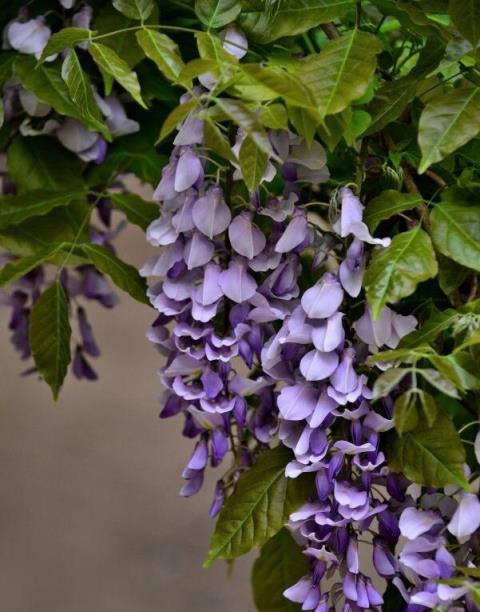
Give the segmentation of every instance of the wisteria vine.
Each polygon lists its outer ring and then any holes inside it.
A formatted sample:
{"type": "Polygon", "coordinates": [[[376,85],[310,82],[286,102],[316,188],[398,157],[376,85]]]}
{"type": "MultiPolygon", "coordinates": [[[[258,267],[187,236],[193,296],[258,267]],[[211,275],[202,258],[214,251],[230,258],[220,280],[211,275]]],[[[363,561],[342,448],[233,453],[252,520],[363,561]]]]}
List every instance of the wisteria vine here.
{"type": "Polygon", "coordinates": [[[209,514],[217,520],[206,565],[221,557],[230,562],[255,547],[262,548],[252,574],[254,602],[260,612],[300,609],[320,612],[376,610],[455,611],[480,609],[479,391],[478,360],[480,356],[478,157],[480,122],[478,55],[480,14],[473,3],[302,0],[262,1],[187,0],[163,6],[153,0],[117,0],[86,3],[73,0],[52,1],[48,11],[33,3],[2,8],[0,171],[0,302],[10,308],[10,338],[22,361],[34,357],[27,371],[45,379],[56,398],[69,367],[78,379],[97,380],[91,361],[101,354],[85,309],[89,301],[111,309],[119,300],[109,281],[158,313],[146,335],[160,353],[161,418],[183,416],[183,435],[192,440],[192,453],[185,466],[180,496],[191,497],[203,487],[207,467],[218,468],[209,514]],[[155,253],[139,271],[118,258],[114,238],[129,222],[142,228],[155,253]],[[152,186],[152,202],[128,192],[127,173],[152,186]],[[73,342],[70,319],[77,321],[73,342]]]}

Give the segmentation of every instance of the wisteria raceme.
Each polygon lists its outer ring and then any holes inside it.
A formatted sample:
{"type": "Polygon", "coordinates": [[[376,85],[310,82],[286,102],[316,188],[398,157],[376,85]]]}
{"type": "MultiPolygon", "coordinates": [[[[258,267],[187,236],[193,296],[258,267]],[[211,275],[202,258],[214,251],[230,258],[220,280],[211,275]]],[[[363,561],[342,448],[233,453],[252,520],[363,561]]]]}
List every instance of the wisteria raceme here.
{"type": "Polygon", "coordinates": [[[43,16],[34,3],[2,8],[1,112],[0,192],[4,203],[0,216],[1,280],[0,303],[10,308],[11,341],[23,361],[33,356],[36,366],[25,370],[45,378],[56,397],[63,380],[50,381],[31,335],[41,298],[56,287],[57,326],[48,333],[44,354],[56,352],[56,375],[68,367],[78,379],[96,380],[90,360],[101,355],[85,308],[92,300],[109,309],[119,302],[106,277],[144,304],[146,281],[116,255],[113,240],[128,222],[141,228],[156,252],[139,273],[152,279],[146,296],[158,314],[146,335],[161,355],[161,418],[183,416],[183,435],[193,441],[180,494],[188,498],[203,488],[207,467],[218,468],[209,515],[219,517],[208,558],[233,558],[258,544],[265,552],[280,534],[296,549],[297,561],[268,564],[267,587],[253,584],[259,611],[281,608],[265,599],[282,593],[284,606],[319,612],[383,610],[458,612],[479,610],[480,512],[479,485],[480,437],[468,429],[478,425],[480,303],[478,299],[478,131],[477,47],[480,16],[454,2],[407,3],[357,2],[355,11],[335,3],[313,9],[308,2],[225,3],[208,0],[162,6],[155,0],[92,3],[54,0],[43,16]],[[281,455],[276,491],[262,491],[253,511],[237,520],[242,504],[234,504],[267,458],[281,455]],[[125,191],[124,171],[154,186],[153,204],[125,191]],[[72,352],[69,327],[59,330],[58,320],[74,319],[72,352]],[[115,206],[127,217],[115,227],[115,206]],[[214,545],[217,536],[231,538],[221,549],[214,545]],[[177,86],[186,90],[175,105],[177,86]],[[165,110],[174,106],[161,127],[165,110]]]}
{"type": "MultiPolygon", "coordinates": [[[[441,585],[439,580],[454,575],[455,565],[442,534],[415,552],[422,568],[433,550],[437,569],[426,573],[412,560],[408,543],[397,558],[396,549],[408,512],[421,512],[405,478],[390,473],[382,448],[381,434],[393,428],[392,400],[387,397],[373,408],[364,357],[384,347],[393,348],[417,326],[416,317],[399,315],[386,306],[375,321],[368,306],[356,321],[351,321],[351,307],[360,293],[367,256],[366,244],[385,248],[391,239],[373,238],[362,219],[362,205],[349,187],[340,190],[340,214],[328,239],[310,221],[301,201],[303,182],[311,180],[315,185],[329,178],[320,144],[316,142],[310,150],[298,137],[284,131],[269,134],[273,150],[284,161],[279,170],[284,180],[284,194],[234,208],[219,183],[208,178],[208,161],[202,156],[202,122],[191,115],[179,127],[174,150],[153,197],[162,204],[160,217],[147,230],[148,241],[163,250],[143,267],[142,274],[163,279],[148,290],[151,301],[160,314],[147,335],[168,361],[159,374],[166,389],[162,418],[184,413],[184,435],[198,440],[183,475],[186,482],[180,493],[188,497],[200,490],[208,462],[215,468],[230,450],[235,457],[233,469],[217,482],[210,515],[215,517],[239,474],[251,464],[261,447],[273,442],[276,437],[295,454],[285,473],[292,479],[305,472],[315,472],[316,489],[310,500],[290,517],[290,529],[310,560],[313,572],[285,591],[285,596],[306,610],[331,610],[341,602],[344,610],[373,610],[382,607],[381,579],[393,579],[412,611],[422,602],[455,607],[468,591],[441,585]],[[298,282],[307,265],[302,254],[313,251],[320,262],[322,246],[332,253],[342,253],[343,239],[347,240],[345,258],[338,264],[332,256],[318,282],[301,293],[298,282]],[[360,540],[373,534],[371,562],[364,569],[360,563],[360,540]],[[378,577],[370,577],[370,567],[375,568],[378,577]]],[[[278,170],[269,162],[264,180],[271,181],[278,170]]],[[[238,132],[233,150],[237,155],[245,135],[238,132]]],[[[242,180],[240,166],[235,164],[234,180],[242,180]]],[[[477,496],[472,494],[469,503],[478,504],[477,496]]]]}

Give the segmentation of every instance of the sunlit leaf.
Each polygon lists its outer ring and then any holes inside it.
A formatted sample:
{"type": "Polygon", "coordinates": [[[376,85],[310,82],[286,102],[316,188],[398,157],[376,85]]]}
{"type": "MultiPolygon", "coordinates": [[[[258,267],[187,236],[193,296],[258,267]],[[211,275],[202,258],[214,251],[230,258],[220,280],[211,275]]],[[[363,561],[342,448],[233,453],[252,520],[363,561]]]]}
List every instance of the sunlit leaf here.
{"type": "Polygon", "coordinates": [[[382,308],[388,303],[394,303],[402,298],[412,294],[419,283],[433,277],[437,274],[438,268],[431,240],[426,232],[418,226],[412,230],[398,234],[394,237],[390,246],[385,249],[375,250],[365,275],[365,286],[368,300],[376,319],[379,315],[382,308]]]}
{"type": "Polygon", "coordinates": [[[419,134],[418,138],[422,156],[418,172],[423,173],[430,166],[438,162],[476,136],[480,130],[480,87],[461,87],[443,95],[434,97],[426,106],[422,113],[419,123],[419,134]]]}
{"type": "Polygon", "coordinates": [[[409,431],[394,440],[392,444],[387,446],[389,462],[392,471],[401,473],[414,482],[427,486],[442,487],[451,484],[457,484],[465,488],[469,487],[468,483],[465,478],[463,468],[465,460],[465,451],[458,434],[451,420],[444,414],[440,412],[434,425],[430,427],[424,418],[413,431],[409,431]]]}
{"type": "Polygon", "coordinates": [[[178,78],[184,66],[177,44],[167,35],[151,29],[145,28],[136,33],[137,40],[140,46],[144,51],[147,57],[152,60],[167,79],[174,81],[178,78]]]}
{"type": "Polygon", "coordinates": [[[353,0],[283,0],[282,2],[274,3],[267,0],[249,0],[243,2],[243,8],[240,19],[240,23],[251,39],[263,43],[272,41],[285,36],[294,36],[304,32],[322,23],[326,23],[341,16],[354,5],[353,0]]]}
{"type": "Polygon", "coordinates": [[[93,131],[100,131],[109,141],[111,138],[108,129],[102,120],[100,110],[94,96],[91,83],[89,77],[82,69],[75,50],[71,49],[66,56],[62,65],[61,75],[66,84],[71,97],[80,110],[84,122],[89,129],[93,131]]]}
{"type": "Polygon", "coordinates": [[[443,254],[464,266],[480,271],[480,208],[476,206],[459,206],[440,202],[433,210],[430,216],[432,228],[432,238],[437,249],[443,254]]]}
{"type": "Polygon", "coordinates": [[[253,139],[249,136],[247,136],[242,143],[239,154],[239,161],[245,183],[251,192],[255,191],[259,185],[266,171],[268,159],[268,155],[260,149],[253,139]]]}
{"type": "Polygon", "coordinates": [[[69,47],[72,47],[83,41],[90,39],[90,37],[96,33],[91,30],[86,28],[68,27],[54,33],[49,39],[48,42],[41,55],[40,61],[44,61],[46,58],[58,53],[69,47]]]}
{"type": "Polygon", "coordinates": [[[127,17],[132,19],[144,21],[150,16],[154,8],[154,4],[152,0],[113,0],[112,3],[115,8],[127,17]]]}
{"type": "Polygon", "coordinates": [[[424,200],[420,194],[401,193],[395,190],[386,190],[369,202],[365,211],[364,220],[373,232],[380,222],[394,216],[411,209],[424,202],[424,200]]]}
{"type": "Polygon", "coordinates": [[[368,33],[358,30],[354,30],[349,33],[336,39],[329,41],[321,53],[308,56],[302,63],[298,72],[298,77],[313,93],[317,107],[322,117],[340,112],[346,108],[350,103],[364,95],[367,90],[370,80],[376,68],[376,56],[381,50],[378,39],[368,33]]]}
{"type": "Polygon", "coordinates": [[[220,28],[234,21],[239,14],[242,8],[241,3],[237,0],[195,0],[195,11],[201,22],[209,28],[220,28]]]}
{"type": "Polygon", "coordinates": [[[89,44],[88,50],[100,69],[112,77],[129,92],[132,96],[142,107],[147,108],[141,96],[140,87],[136,73],[131,70],[126,62],[114,51],[110,48],[102,44],[96,43],[89,44]]]}

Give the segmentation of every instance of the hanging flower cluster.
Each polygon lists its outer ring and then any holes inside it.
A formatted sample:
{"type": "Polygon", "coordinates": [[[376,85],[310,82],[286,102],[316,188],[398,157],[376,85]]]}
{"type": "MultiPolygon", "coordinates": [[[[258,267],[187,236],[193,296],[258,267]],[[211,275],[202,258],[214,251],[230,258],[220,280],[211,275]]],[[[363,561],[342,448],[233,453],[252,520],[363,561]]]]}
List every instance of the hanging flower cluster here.
{"type": "MultiPolygon", "coordinates": [[[[342,600],[344,610],[377,610],[383,603],[381,579],[393,579],[412,611],[416,605],[454,605],[468,593],[466,588],[453,588],[438,581],[454,575],[456,562],[446,547],[445,514],[422,511],[424,501],[412,497],[407,479],[389,472],[380,435],[393,428],[393,402],[388,396],[372,408],[365,357],[383,347],[393,348],[418,325],[415,317],[399,315],[386,306],[375,321],[368,306],[361,317],[352,321],[352,307],[358,303],[367,257],[366,245],[389,246],[390,238],[373,238],[363,220],[363,206],[349,187],[340,190],[340,214],[327,236],[312,223],[302,202],[302,185],[307,181],[317,184],[329,179],[323,150],[317,141],[309,149],[300,138],[288,132],[270,132],[271,151],[282,160],[279,170],[269,161],[263,180],[269,182],[280,172],[284,186],[282,196],[261,198],[258,191],[251,200],[236,204],[209,171],[211,167],[204,154],[203,123],[191,115],[179,126],[172,155],[153,197],[162,203],[160,218],[148,227],[147,239],[163,250],[143,267],[142,274],[162,279],[148,290],[151,303],[160,313],[147,335],[167,360],[159,375],[166,389],[161,418],[184,413],[184,436],[198,439],[183,474],[186,482],[180,493],[188,497],[201,489],[207,464],[217,467],[230,449],[235,464],[217,484],[210,514],[216,516],[240,473],[251,465],[255,454],[276,437],[294,453],[285,474],[293,479],[308,471],[315,473],[315,490],[308,502],[291,515],[289,527],[308,558],[313,572],[285,591],[285,597],[301,605],[303,610],[329,611],[342,600]],[[312,267],[328,268],[314,285],[300,290],[301,275],[312,267]],[[418,532],[409,528],[413,514],[437,517],[418,532]],[[367,567],[361,567],[359,549],[368,544],[373,552],[367,567]],[[395,553],[401,535],[408,539],[399,555],[395,553]],[[369,574],[369,566],[378,572],[373,581],[369,574]]],[[[463,518],[462,507],[479,505],[476,494],[464,494],[447,529],[463,518]]],[[[239,130],[232,150],[237,156],[245,135],[239,130]]],[[[242,179],[240,167],[234,163],[234,180],[242,179]]],[[[432,493],[438,504],[451,498],[432,493]]],[[[463,548],[465,556],[471,559],[471,543],[463,548]]],[[[479,527],[470,522],[468,536],[479,527]]]]}
{"type": "MultiPolygon", "coordinates": [[[[107,152],[107,142],[101,134],[90,130],[78,119],[57,116],[51,106],[39,100],[34,93],[22,87],[17,78],[8,79],[3,88],[4,120],[8,122],[21,115],[26,115],[18,127],[22,136],[34,136],[47,135],[56,137],[63,147],[77,156],[83,162],[103,163],[107,152]]],[[[103,274],[91,265],[85,264],[69,270],[63,269],[60,277],[64,291],[75,308],[78,331],[78,337],[72,362],[72,372],[78,379],[95,380],[99,377],[87,359],[99,357],[100,353],[84,307],[78,304],[78,299],[94,300],[106,308],[111,308],[118,303],[118,297],[103,274]]],[[[12,283],[8,291],[0,290],[0,303],[11,307],[10,326],[12,344],[24,360],[31,356],[28,333],[30,310],[47,286],[49,279],[43,266],[38,266],[31,272],[12,283]]],[[[20,10],[18,18],[8,23],[3,32],[4,49],[12,49],[39,59],[52,34],[43,17],[29,18],[28,10],[25,6],[20,10]]],[[[113,138],[138,132],[140,124],[128,118],[122,103],[113,94],[103,98],[94,90],[95,99],[113,138]]],[[[88,231],[91,243],[103,246],[115,254],[112,241],[123,228],[125,223],[120,223],[117,228],[112,228],[112,206],[107,198],[91,196],[90,206],[96,210],[101,229],[91,226],[88,231]]],[[[78,28],[90,28],[93,10],[89,5],[85,5],[71,15],[71,26],[78,28]]],[[[6,195],[15,195],[15,189],[6,169],[6,158],[2,154],[1,165],[1,194],[6,195]]],[[[4,264],[15,260],[7,252],[1,257],[4,264]]],[[[63,1],[62,6],[66,9],[73,9],[74,1],[63,1]]],[[[87,43],[82,41],[78,47],[85,48],[87,43]]],[[[25,373],[36,372],[36,368],[30,368],[25,373]]],[[[53,61],[56,55],[46,59],[53,61]]]]}

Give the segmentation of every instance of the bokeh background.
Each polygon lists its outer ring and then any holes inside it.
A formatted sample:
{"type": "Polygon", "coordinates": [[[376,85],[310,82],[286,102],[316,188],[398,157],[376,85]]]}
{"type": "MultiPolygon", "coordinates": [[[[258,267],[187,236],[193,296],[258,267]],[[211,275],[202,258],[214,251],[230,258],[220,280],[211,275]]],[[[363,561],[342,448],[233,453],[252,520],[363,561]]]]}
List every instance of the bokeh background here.
{"type": "MultiPolygon", "coordinates": [[[[93,364],[101,379],[95,383],[79,382],[69,376],[57,403],[53,403],[48,387],[34,376],[19,377],[25,367],[8,342],[8,309],[0,306],[0,610],[8,612],[253,612],[248,576],[252,559],[242,559],[235,564],[231,578],[224,563],[218,562],[208,570],[200,568],[214,523],[207,515],[216,476],[211,474],[200,494],[188,500],[178,497],[182,470],[192,450],[192,442],[181,438],[181,419],[158,420],[160,384],[156,372],[161,359],[144,335],[155,313],[122,294],[120,306],[108,311],[93,303],[87,309],[103,355],[93,364]]],[[[118,239],[119,256],[140,266],[150,253],[142,232],[130,227],[118,239]]]]}

